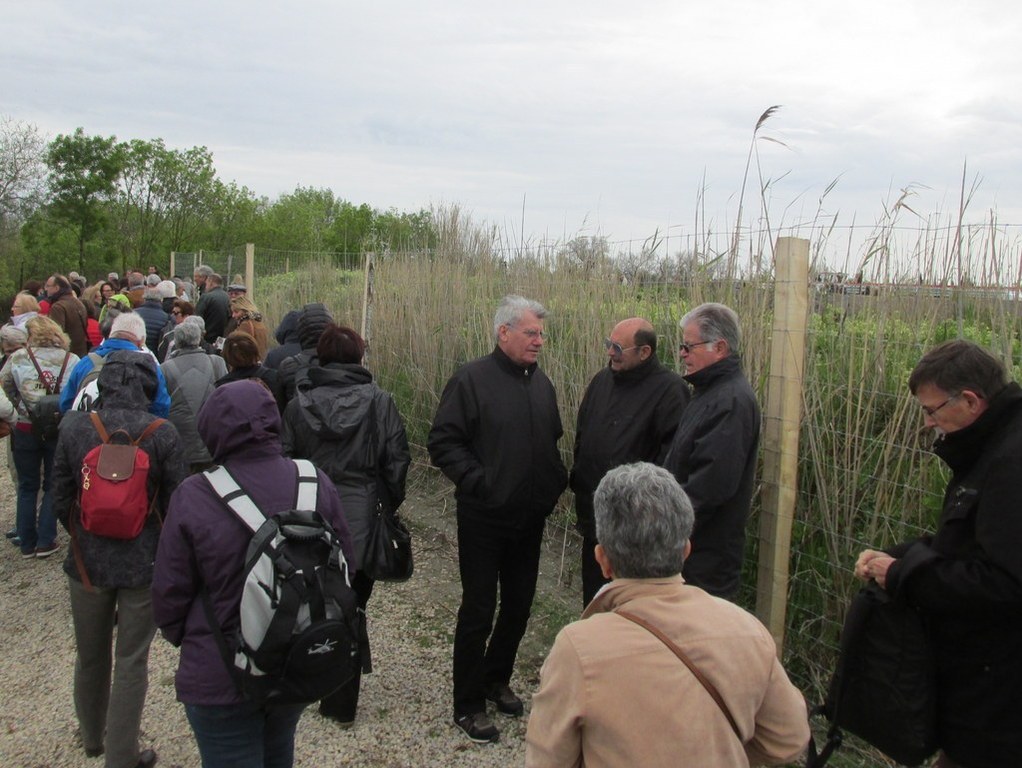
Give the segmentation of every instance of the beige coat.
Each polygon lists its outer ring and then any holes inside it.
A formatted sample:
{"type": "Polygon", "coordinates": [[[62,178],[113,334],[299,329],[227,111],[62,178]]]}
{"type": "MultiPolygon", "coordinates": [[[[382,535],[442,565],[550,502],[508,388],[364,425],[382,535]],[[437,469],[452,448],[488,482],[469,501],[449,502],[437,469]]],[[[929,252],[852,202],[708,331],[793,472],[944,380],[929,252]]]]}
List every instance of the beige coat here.
{"type": "Polygon", "coordinates": [[[582,766],[589,768],[653,768],[657,766],[710,768],[782,763],[795,759],[806,747],[809,737],[806,702],[800,692],[792,685],[776,656],[775,644],[767,630],[755,617],[733,604],[682,582],[681,575],[664,579],[614,580],[589,604],[582,618],[561,630],[543,666],[539,690],[534,696],[527,732],[526,767],[535,768],[582,766]],[[695,677],[661,641],[643,628],[611,612],[619,607],[656,625],[678,644],[717,688],[729,708],[743,737],[740,744],[723,713],[695,677]]]}

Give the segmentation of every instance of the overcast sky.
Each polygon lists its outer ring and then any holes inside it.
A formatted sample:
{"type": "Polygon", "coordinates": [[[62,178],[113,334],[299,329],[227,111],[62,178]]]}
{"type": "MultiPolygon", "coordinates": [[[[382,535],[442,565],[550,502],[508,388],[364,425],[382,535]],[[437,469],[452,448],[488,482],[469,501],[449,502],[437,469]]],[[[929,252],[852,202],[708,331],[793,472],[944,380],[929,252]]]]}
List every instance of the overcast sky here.
{"type": "Polygon", "coordinates": [[[0,113],[35,124],[50,136],[75,130],[127,139],[163,138],[172,147],[208,146],[220,175],[271,199],[298,186],[328,187],[347,201],[403,210],[456,203],[479,220],[520,235],[532,239],[601,234],[613,241],[641,240],[655,232],[690,237],[698,209],[714,231],[731,229],[756,120],[769,105],[784,105],[760,130],[759,161],[770,186],[770,221],[787,228],[813,218],[819,208],[842,226],[872,224],[906,187],[916,191],[909,205],[922,215],[957,211],[964,164],[970,182],[980,180],[966,219],[982,222],[993,208],[1002,224],[1022,225],[1022,9],[1004,0],[879,2],[649,1],[385,2],[97,2],[0,0],[4,31],[0,53],[0,113]]]}

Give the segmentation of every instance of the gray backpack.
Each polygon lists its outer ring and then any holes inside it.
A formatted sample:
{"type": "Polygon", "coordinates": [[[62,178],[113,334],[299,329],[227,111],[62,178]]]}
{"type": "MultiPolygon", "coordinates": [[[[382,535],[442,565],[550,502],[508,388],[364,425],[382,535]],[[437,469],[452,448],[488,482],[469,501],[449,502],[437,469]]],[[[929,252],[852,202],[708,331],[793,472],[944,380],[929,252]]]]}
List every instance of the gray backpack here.
{"type": "Polygon", "coordinates": [[[315,467],[308,460],[295,460],[297,476],[294,509],[267,517],[223,466],[203,473],[223,502],[252,534],[245,558],[245,580],[240,606],[240,627],[233,637],[226,638],[215,619],[208,590],[202,590],[206,613],[225,661],[240,691],[255,701],[314,702],[330,694],[352,679],[361,663],[361,648],[367,648],[364,617],[350,583],[349,567],[334,529],[316,511],[318,479],[315,467]]]}

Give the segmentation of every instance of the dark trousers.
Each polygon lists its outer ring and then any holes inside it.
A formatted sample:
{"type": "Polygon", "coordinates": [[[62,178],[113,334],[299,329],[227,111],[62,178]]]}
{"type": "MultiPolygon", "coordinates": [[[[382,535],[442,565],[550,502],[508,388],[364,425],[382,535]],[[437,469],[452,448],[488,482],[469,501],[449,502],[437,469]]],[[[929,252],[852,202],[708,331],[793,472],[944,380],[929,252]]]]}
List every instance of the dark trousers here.
{"type": "Polygon", "coordinates": [[[583,609],[587,606],[601,587],[610,581],[603,576],[601,568],[594,555],[594,549],[597,542],[596,538],[583,535],[583,541],[581,555],[581,566],[583,601],[583,609]]]}
{"type": "MultiPolygon", "coordinates": [[[[353,722],[356,714],[360,690],[360,681],[362,673],[360,665],[355,675],[348,683],[322,700],[319,707],[319,712],[324,715],[335,719],[341,722],[353,722]]],[[[352,587],[355,591],[358,598],[359,607],[364,611],[373,590],[374,581],[358,571],[352,581],[352,587]]]]}
{"type": "Polygon", "coordinates": [[[455,632],[453,661],[454,713],[458,716],[486,711],[486,689],[491,685],[510,682],[519,644],[525,632],[536,587],[544,520],[523,531],[502,531],[459,515],[458,528],[459,567],[462,588],[462,599],[455,632]],[[500,609],[494,624],[499,585],[500,609]]]}

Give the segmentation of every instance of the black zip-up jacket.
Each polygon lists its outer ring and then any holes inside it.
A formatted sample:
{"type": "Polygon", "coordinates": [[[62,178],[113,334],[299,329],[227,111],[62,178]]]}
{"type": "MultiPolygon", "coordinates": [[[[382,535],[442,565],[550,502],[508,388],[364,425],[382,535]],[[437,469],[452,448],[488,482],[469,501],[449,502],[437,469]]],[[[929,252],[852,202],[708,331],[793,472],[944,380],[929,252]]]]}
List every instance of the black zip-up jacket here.
{"type": "Polygon", "coordinates": [[[716,596],[732,598],[737,594],[744,554],[745,528],[753,496],[761,417],[754,391],[742,371],[739,356],[733,355],[683,378],[693,386],[693,395],[680,421],[664,466],[674,474],[690,498],[695,512],[695,525],[691,538],[693,551],[684,563],[683,574],[686,581],[716,596]]]}
{"type": "Polygon", "coordinates": [[[646,361],[629,370],[614,373],[608,365],[594,376],[587,389],[579,408],[575,437],[574,462],[570,477],[570,486],[575,494],[577,528],[584,535],[594,539],[593,495],[600,481],[609,469],[628,463],[642,461],[661,464],[670,446],[681,416],[690,397],[688,387],[680,376],[664,367],[654,355],[646,361]]]}
{"type": "Polygon", "coordinates": [[[933,450],[953,470],[936,533],[898,545],[889,552],[898,559],[888,569],[885,589],[896,596],[906,596],[929,619],[937,665],[939,746],[958,764],[987,768],[1022,764],[1022,708],[1017,701],[1022,684],[1022,493],[1022,388],[1013,382],[991,399],[989,407],[975,422],[938,440],[933,450]]]}
{"type": "Polygon", "coordinates": [[[524,368],[514,363],[497,346],[491,354],[469,362],[456,371],[444,388],[428,439],[428,449],[432,462],[455,484],[459,515],[497,528],[524,530],[549,515],[567,484],[567,474],[557,444],[563,432],[553,384],[535,363],[524,368]]]}

